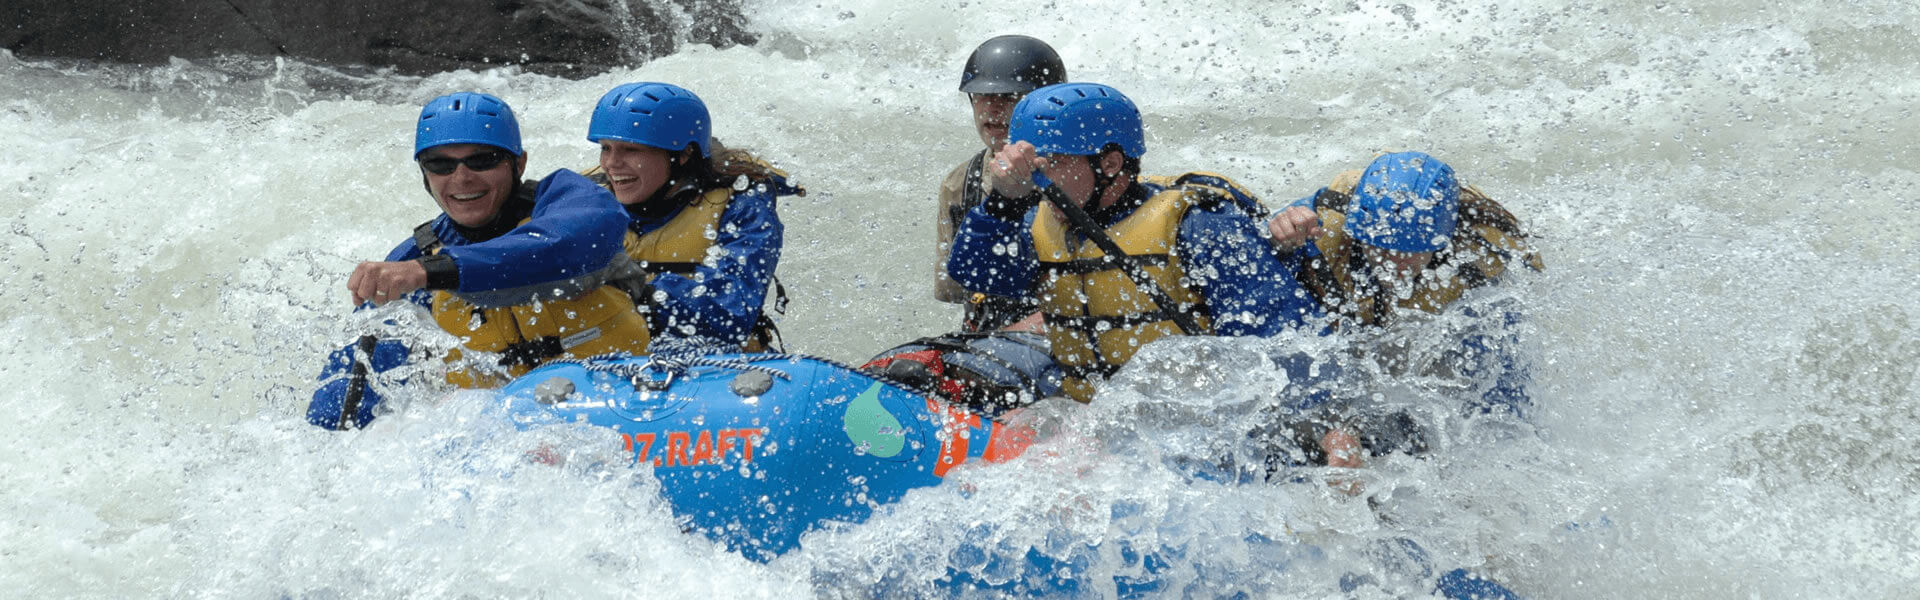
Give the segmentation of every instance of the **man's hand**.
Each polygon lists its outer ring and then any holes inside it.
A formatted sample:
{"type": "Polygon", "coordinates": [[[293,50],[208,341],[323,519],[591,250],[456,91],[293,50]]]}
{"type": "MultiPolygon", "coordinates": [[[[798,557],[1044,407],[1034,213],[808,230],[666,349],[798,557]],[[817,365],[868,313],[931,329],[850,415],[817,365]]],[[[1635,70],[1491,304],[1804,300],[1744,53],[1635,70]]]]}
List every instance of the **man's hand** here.
{"type": "Polygon", "coordinates": [[[1010,198],[1024,198],[1035,191],[1032,175],[1035,171],[1048,165],[1048,161],[1039,155],[1033,145],[1024,141],[1004,145],[1001,150],[983,164],[983,170],[993,189],[1001,195],[1010,198]]]}
{"type": "Polygon", "coordinates": [[[1004,221],[1019,222],[1044,196],[1038,192],[1032,179],[1036,168],[1048,164],[1045,158],[1039,157],[1031,143],[1019,142],[1004,147],[983,164],[983,173],[991,190],[981,207],[989,215],[1004,221]]]}
{"type": "Polygon", "coordinates": [[[1296,205],[1287,207],[1267,222],[1268,231],[1275,245],[1283,250],[1292,250],[1313,239],[1321,236],[1324,232],[1317,214],[1311,208],[1296,205]]]}
{"type": "Polygon", "coordinates": [[[418,261],[377,262],[371,261],[360,263],[351,275],[347,284],[355,305],[371,301],[377,306],[399,298],[414,291],[425,287],[427,283],[427,273],[424,266],[418,261]]]}

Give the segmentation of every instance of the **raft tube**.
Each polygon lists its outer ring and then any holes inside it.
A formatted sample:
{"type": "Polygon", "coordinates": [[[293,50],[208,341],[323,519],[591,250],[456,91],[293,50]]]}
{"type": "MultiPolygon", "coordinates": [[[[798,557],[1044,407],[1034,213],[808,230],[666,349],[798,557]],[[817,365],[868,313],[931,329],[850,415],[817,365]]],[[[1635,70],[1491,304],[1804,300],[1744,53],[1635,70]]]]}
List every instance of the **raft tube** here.
{"type": "MultiPolygon", "coordinates": [[[[686,526],[760,563],[799,548],[802,535],[830,523],[865,523],[877,508],[900,500],[910,490],[938,485],[953,467],[972,462],[997,463],[1017,456],[1034,442],[1034,431],[1000,423],[930,397],[902,382],[823,359],[797,355],[727,354],[688,359],[624,356],[554,361],[519,378],[500,390],[507,412],[520,429],[581,422],[618,432],[636,464],[651,465],[664,499],[686,526]]],[[[1131,576],[1111,576],[1112,589],[1069,569],[1059,559],[1031,550],[994,559],[1024,563],[1008,581],[989,582],[951,567],[936,585],[954,593],[1033,596],[1078,596],[1095,589],[1110,589],[1122,598],[1149,597],[1169,592],[1159,572],[1182,556],[1181,550],[1117,539],[1123,555],[1132,554],[1145,571],[1131,576]]],[[[1434,594],[1448,598],[1519,598],[1504,586],[1460,568],[1435,577],[1424,551],[1404,540],[1434,594]]],[[[1349,592],[1363,582],[1342,580],[1349,592]]],[[[1248,539],[1253,546],[1282,542],[1248,539]]]]}
{"type": "Polygon", "coordinates": [[[637,464],[651,464],[665,499],[685,524],[751,559],[764,562],[799,547],[801,536],[827,522],[864,523],[877,507],[898,501],[910,490],[939,484],[952,468],[970,462],[1012,459],[1032,443],[1032,431],[1005,426],[856,369],[824,359],[796,355],[728,354],[681,361],[627,356],[555,361],[528,373],[500,390],[509,413],[521,429],[561,423],[586,423],[618,431],[637,464]]]}

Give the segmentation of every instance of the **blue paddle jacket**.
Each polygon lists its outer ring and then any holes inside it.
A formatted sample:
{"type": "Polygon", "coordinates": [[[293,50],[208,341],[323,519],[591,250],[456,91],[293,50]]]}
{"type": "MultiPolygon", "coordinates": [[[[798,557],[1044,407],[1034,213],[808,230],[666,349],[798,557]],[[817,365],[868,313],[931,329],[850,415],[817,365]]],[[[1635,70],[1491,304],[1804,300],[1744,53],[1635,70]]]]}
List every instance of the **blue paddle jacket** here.
{"type": "MultiPolygon", "coordinates": [[[[1228,182],[1202,179],[1195,182],[1228,189],[1229,201],[1199,203],[1187,211],[1180,222],[1175,251],[1184,260],[1192,289],[1200,293],[1214,324],[1216,336],[1270,336],[1300,325],[1319,315],[1319,308],[1295,279],[1293,270],[1279,260],[1260,222],[1252,216],[1258,213],[1258,202],[1228,182]]],[[[1013,297],[1032,297],[1039,284],[1040,268],[1032,235],[1032,222],[1039,210],[1030,208],[1018,223],[994,216],[984,203],[969,210],[955,240],[947,266],[949,275],[970,291],[1013,297]]],[[[1128,195],[1144,199],[1164,190],[1164,186],[1141,179],[1128,195]]],[[[1093,217],[1104,226],[1111,226],[1132,214],[1133,208],[1093,217]]]]}
{"type": "MultiPolygon", "coordinates": [[[[536,184],[528,181],[502,208],[502,218],[527,221],[484,241],[470,241],[447,215],[441,214],[429,224],[444,247],[439,255],[449,257],[452,268],[429,266],[429,288],[452,290],[475,304],[501,306],[523,303],[539,293],[574,280],[588,278],[607,268],[616,255],[622,253],[627,216],[610,192],[571,170],[557,170],[536,184]]],[[[359,351],[353,343],[330,354],[308,408],[307,420],[318,427],[339,428],[352,370],[359,351]]],[[[370,374],[381,373],[410,362],[411,350],[402,340],[381,339],[369,358],[370,374]]],[[[374,409],[383,399],[374,385],[366,387],[354,418],[354,426],[364,426],[373,419],[374,409]]],[[[414,260],[424,256],[411,236],[387,254],[386,261],[414,260]]],[[[433,290],[422,289],[408,294],[405,300],[430,310],[433,290]]],[[[355,310],[371,308],[372,304],[363,304],[355,310]]]]}
{"type": "MultiPolygon", "coordinates": [[[[733,193],[719,221],[709,256],[713,259],[699,263],[691,273],[660,273],[651,280],[654,293],[651,321],[656,337],[695,336],[739,344],[745,342],[757,323],[782,252],[785,231],[776,210],[776,198],[800,193],[782,177],[774,176],[733,193]]],[[[683,201],[677,209],[656,216],[629,209],[629,230],[643,236],[666,226],[691,205],[683,201]]]]}

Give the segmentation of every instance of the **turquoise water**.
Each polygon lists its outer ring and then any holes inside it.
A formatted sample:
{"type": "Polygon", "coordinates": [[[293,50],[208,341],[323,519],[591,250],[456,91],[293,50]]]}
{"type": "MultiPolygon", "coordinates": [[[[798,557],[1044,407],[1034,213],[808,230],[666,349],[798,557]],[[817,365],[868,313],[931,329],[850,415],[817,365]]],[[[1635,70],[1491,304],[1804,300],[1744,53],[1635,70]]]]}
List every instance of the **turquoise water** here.
{"type": "MultiPolygon", "coordinates": [[[[311,431],[299,418],[321,357],[368,325],[350,312],[344,279],[356,261],[380,256],[434,210],[406,159],[417,105],[448,90],[479,89],[505,97],[521,113],[533,171],[589,166],[596,154],[583,135],[591,101],[619,82],[664,79],[699,91],[715,111],[717,136],[773,159],[812,191],[781,206],[789,237],[781,274],[795,300],[781,324],[793,349],[849,360],[953,326],[959,311],[930,299],[934,195],[938,180],[976,145],[956,77],[972,46],[998,32],[1037,35],[1061,49],[1073,78],[1117,85],[1147,112],[1150,172],[1224,171],[1276,204],[1304,195],[1382,149],[1419,148],[1441,157],[1520,216],[1537,237],[1550,269],[1515,283],[1511,295],[1531,314],[1537,429],[1505,444],[1478,444],[1474,429],[1451,431],[1451,453],[1366,474],[1439,563],[1477,567],[1536,597],[1903,597],[1920,577],[1920,285],[1920,182],[1911,140],[1920,132],[1920,14],[1907,2],[1869,2],[1784,8],[1761,3],[1305,2],[1018,3],[993,0],[902,6],[874,1],[751,7],[759,48],[698,47],[585,81],[567,81],[501,69],[417,78],[244,57],[139,68],[0,59],[0,200],[7,206],[0,292],[7,332],[0,417],[14,432],[0,439],[0,589],[27,596],[339,596],[584,595],[862,596],[875,578],[968,566],[940,550],[983,539],[1008,546],[1143,535],[1191,549],[1172,579],[1212,592],[1325,598],[1343,570],[1391,575],[1355,556],[1392,534],[1361,504],[1308,484],[1205,488],[1144,468],[1165,455],[1206,450],[1207,414],[1274,384],[1275,371],[1168,361],[1206,384],[1187,389],[1140,374],[1089,410],[1047,415],[1062,439],[1026,462],[958,475],[968,484],[918,494],[871,524],[820,534],[804,552],[758,566],[677,531],[641,473],[524,466],[518,454],[541,443],[597,444],[577,431],[511,435],[475,416],[475,401],[420,395],[405,414],[362,434],[311,431]],[[1280,575],[1233,540],[1250,530],[1325,548],[1280,575]]],[[[1090,555],[1076,569],[1125,572],[1123,558],[1090,555]]],[[[1325,348],[1320,341],[1284,339],[1241,348],[1325,348]]]]}

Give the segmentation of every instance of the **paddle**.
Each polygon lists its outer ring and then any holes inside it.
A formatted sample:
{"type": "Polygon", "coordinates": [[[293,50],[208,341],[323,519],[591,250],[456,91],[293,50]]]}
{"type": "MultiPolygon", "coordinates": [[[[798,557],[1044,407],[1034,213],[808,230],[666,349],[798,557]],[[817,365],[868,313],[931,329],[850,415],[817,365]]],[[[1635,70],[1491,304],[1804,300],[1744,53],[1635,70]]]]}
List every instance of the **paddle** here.
{"type": "Polygon", "coordinates": [[[1039,185],[1046,199],[1064,212],[1071,225],[1100,248],[1109,260],[1117,262],[1124,273],[1159,307],[1168,311],[1170,318],[1185,334],[1196,335],[1204,332],[1190,314],[1182,310],[1146,271],[1137,258],[1127,254],[1115,243],[1081,206],[1071,201],[1057,185],[1035,172],[1035,183],[1039,185]]]}
{"type": "Polygon", "coordinates": [[[355,427],[357,413],[368,385],[368,368],[378,341],[376,337],[369,335],[362,335],[356,343],[359,351],[355,357],[352,372],[342,404],[337,430],[347,430],[355,427]]]}

